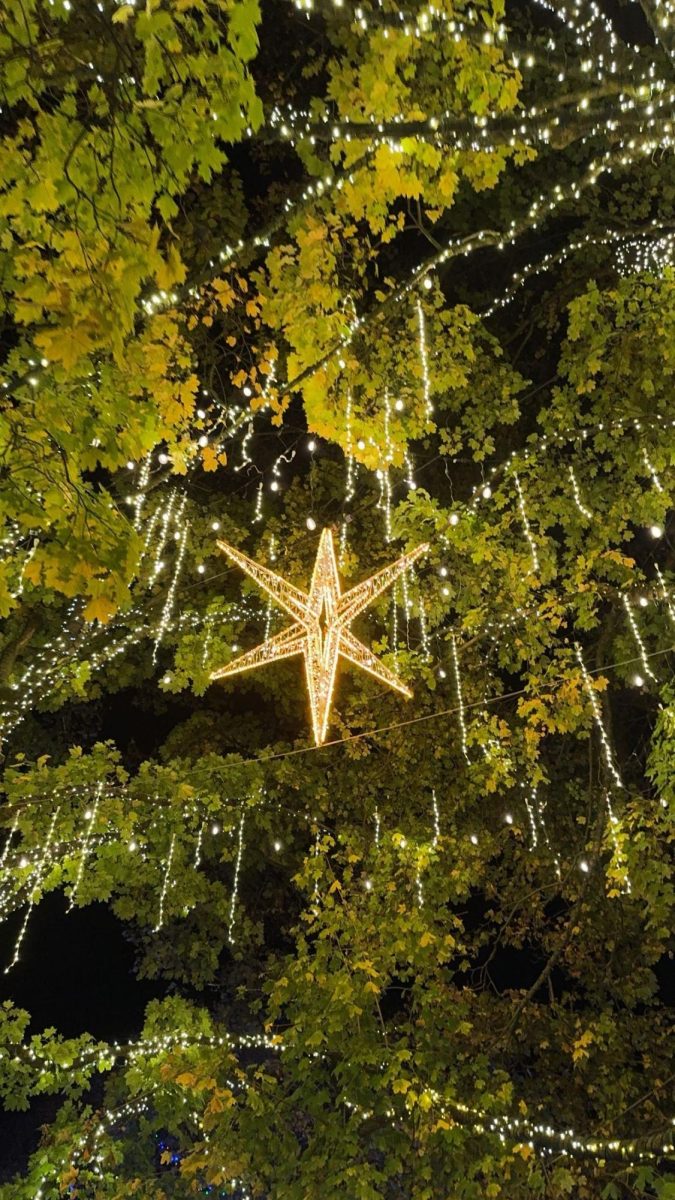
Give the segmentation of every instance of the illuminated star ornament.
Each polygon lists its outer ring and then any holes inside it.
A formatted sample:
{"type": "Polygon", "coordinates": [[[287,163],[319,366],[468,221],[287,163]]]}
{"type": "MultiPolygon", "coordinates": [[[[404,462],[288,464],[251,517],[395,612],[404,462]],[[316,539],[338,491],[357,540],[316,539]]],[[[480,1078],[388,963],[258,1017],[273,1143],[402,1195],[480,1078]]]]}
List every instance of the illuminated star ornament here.
{"type": "Polygon", "coordinates": [[[304,655],[306,676],[315,742],[318,746],[325,741],[329,720],[338,660],[341,656],[408,698],[412,697],[412,691],[362,643],[354,636],[349,627],[352,621],[429,548],[423,544],[343,594],[340,585],[331,529],[323,529],[308,594],[246,556],[224,541],[218,541],[219,548],[240,567],[294,619],[294,623],[286,629],[212,674],[211,679],[216,680],[299,654],[304,655]]]}

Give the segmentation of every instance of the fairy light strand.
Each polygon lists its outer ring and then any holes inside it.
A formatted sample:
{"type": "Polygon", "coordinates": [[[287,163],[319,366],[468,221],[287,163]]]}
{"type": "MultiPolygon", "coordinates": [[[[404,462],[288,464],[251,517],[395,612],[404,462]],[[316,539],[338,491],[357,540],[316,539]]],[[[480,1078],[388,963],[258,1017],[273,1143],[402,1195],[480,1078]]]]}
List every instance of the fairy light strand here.
{"type": "Polygon", "coordinates": [[[244,843],[245,810],[242,808],[238,829],[238,836],[237,847],[228,920],[228,940],[231,945],[235,943],[234,932],[238,894],[240,873],[244,843]]]}
{"type": "Polygon", "coordinates": [[[4,971],[5,975],[9,973],[19,960],[20,952],[30,918],[36,903],[36,894],[43,880],[45,874],[49,851],[51,844],[57,819],[60,811],[60,805],[55,808],[52,816],[39,865],[35,874],[35,881],[32,888],[28,905],[16,940],[12,959],[4,971]]]}
{"type": "Polygon", "coordinates": [[[530,550],[532,562],[532,567],[534,574],[538,576],[540,572],[540,563],[536,543],[532,533],[526,509],[524,495],[518,474],[514,471],[513,476],[518,496],[518,504],[524,531],[530,550]]]}
{"type": "Polygon", "coordinates": [[[646,675],[653,680],[656,680],[656,676],[650,666],[647,656],[647,652],[635,618],[628,596],[624,593],[622,596],[622,601],[630,626],[632,633],[640,655],[643,669],[646,675]]]}
{"type": "Polygon", "coordinates": [[[82,878],[91,843],[91,838],[94,827],[103,790],[103,783],[99,782],[96,789],[95,799],[91,810],[84,816],[88,818],[82,845],[76,878],[69,898],[68,912],[73,909],[82,878]]]}
{"type": "Polygon", "coordinates": [[[171,838],[170,845],[165,867],[159,902],[159,907],[157,923],[154,927],[154,932],[159,932],[163,926],[165,915],[165,904],[168,891],[171,881],[171,873],[174,855],[177,834],[173,833],[171,838]]]}
{"type": "Polygon", "coordinates": [[[599,735],[606,764],[609,772],[618,788],[623,789],[624,785],[621,776],[615,763],[610,743],[605,728],[596,694],[583,658],[580,645],[576,642],[575,647],[576,656],[581,670],[584,684],[591,706],[594,719],[599,735]]]}
{"type": "Polygon", "coordinates": [[[456,692],[461,739],[462,752],[467,762],[471,761],[470,760],[467,743],[467,731],[465,709],[462,688],[458,654],[455,635],[453,633],[450,639],[455,685],[456,692]]]}

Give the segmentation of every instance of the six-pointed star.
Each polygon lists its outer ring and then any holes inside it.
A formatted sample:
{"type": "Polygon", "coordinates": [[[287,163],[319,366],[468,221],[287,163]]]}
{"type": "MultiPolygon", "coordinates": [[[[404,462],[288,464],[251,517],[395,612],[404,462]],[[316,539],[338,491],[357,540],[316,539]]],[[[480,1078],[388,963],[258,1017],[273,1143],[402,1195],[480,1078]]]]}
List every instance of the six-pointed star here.
{"type": "Polygon", "coordinates": [[[314,736],[317,746],[325,741],[338,660],[340,655],[410,699],[411,690],[363,644],[349,630],[350,622],[401,575],[403,571],[429,548],[422,544],[342,595],[340,585],[331,529],[323,529],[321,536],[309,592],[305,593],[267,568],[260,565],[224,541],[218,541],[219,547],[294,618],[293,625],[210,675],[212,680],[219,679],[301,653],[304,657],[314,736]]]}

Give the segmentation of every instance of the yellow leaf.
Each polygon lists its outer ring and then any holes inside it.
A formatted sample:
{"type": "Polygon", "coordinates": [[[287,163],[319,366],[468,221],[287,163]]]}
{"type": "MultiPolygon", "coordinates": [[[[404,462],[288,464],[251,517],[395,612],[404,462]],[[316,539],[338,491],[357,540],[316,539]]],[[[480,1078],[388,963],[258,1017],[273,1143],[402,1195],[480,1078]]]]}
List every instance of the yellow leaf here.
{"type": "Polygon", "coordinates": [[[123,24],[127,22],[134,13],[134,5],[124,5],[117,8],[112,16],[112,22],[123,24]]]}
{"type": "Polygon", "coordinates": [[[101,595],[91,599],[86,606],[83,613],[85,620],[97,620],[104,625],[116,613],[116,606],[107,595],[101,595]]]}
{"type": "Polygon", "coordinates": [[[218,468],[219,460],[217,452],[212,445],[208,445],[201,450],[202,465],[205,472],[210,472],[214,471],[218,468]]]}

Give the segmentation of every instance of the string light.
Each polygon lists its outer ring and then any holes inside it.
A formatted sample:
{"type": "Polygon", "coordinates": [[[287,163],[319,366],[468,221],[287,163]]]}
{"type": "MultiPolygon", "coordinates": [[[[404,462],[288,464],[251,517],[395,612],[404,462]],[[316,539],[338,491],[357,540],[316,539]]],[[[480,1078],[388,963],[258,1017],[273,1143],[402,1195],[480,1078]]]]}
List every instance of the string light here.
{"type": "Polygon", "coordinates": [[[205,822],[201,821],[199,825],[198,835],[195,848],[194,866],[195,870],[199,868],[201,863],[202,846],[203,842],[203,837],[205,822]]]}
{"type": "Polygon", "coordinates": [[[574,470],[571,465],[569,468],[569,474],[572,485],[573,496],[577,508],[584,517],[591,521],[593,516],[592,512],[583,504],[580,491],[574,470]]]}
{"type": "Polygon", "coordinates": [[[649,664],[644,643],[640,633],[627,594],[622,594],[622,601],[628,618],[632,633],[639,651],[645,673],[650,678],[655,681],[656,677],[649,664]]]}
{"type": "Polygon", "coordinates": [[[531,527],[526,510],[523,492],[518,474],[514,472],[513,476],[518,496],[518,502],[524,530],[530,549],[532,561],[533,572],[538,576],[540,571],[540,565],[535,541],[531,531],[531,527]]]}
{"type": "Polygon", "coordinates": [[[670,621],[675,625],[675,609],[673,606],[670,595],[667,589],[663,575],[657,563],[655,565],[655,572],[658,579],[663,600],[664,600],[670,621]]]}
{"type": "Polygon", "coordinates": [[[652,463],[647,453],[646,449],[643,448],[642,452],[642,456],[646,467],[651,476],[654,487],[658,493],[663,493],[663,487],[652,463]]]}
{"type": "Polygon", "coordinates": [[[245,810],[242,809],[238,830],[238,838],[231,899],[229,912],[228,927],[228,940],[230,944],[234,944],[234,929],[240,872],[243,850],[243,842],[245,815],[245,810]]]}
{"type": "Polygon", "coordinates": [[[418,298],[416,305],[419,339],[419,355],[421,367],[423,386],[423,394],[425,409],[425,417],[428,425],[432,422],[433,408],[430,398],[430,383],[427,352],[425,320],[422,305],[418,298]]]}
{"type": "Polygon", "coordinates": [[[464,702],[462,692],[459,662],[455,636],[453,633],[450,639],[458,709],[458,713],[461,737],[462,752],[467,762],[470,762],[467,743],[467,731],[464,702]]]}
{"type": "Polygon", "coordinates": [[[617,787],[623,789],[623,782],[615,763],[609,739],[605,730],[599,704],[589,675],[583,659],[581,648],[577,642],[575,648],[577,660],[581,669],[584,684],[591,706],[595,723],[598,730],[607,767],[617,787]]]}
{"type": "Polygon", "coordinates": [[[164,921],[165,903],[168,890],[171,880],[171,873],[175,847],[176,836],[174,832],[171,838],[168,856],[167,857],[160,896],[158,918],[157,923],[154,928],[154,932],[158,932],[163,927],[164,921]]]}
{"type": "Polygon", "coordinates": [[[173,575],[158,625],[152,653],[153,663],[156,663],[159,649],[171,619],[177,587],[182,569],[187,542],[188,526],[186,525],[181,532],[178,551],[176,557],[173,575]]]}
{"type": "Polygon", "coordinates": [[[15,966],[19,959],[20,951],[25,935],[30,917],[35,906],[37,892],[44,878],[50,848],[58,815],[61,807],[57,806],[53,813],[44,845],[43,854],[36,872],[35,882],[32,889],[25,915],[16,940],[12,959],[3,973],[7,974],[15,966]]]}
{"type": "Polygon", "coordinates": [[[434,828],[434,834],[432,844],[435,848],[437,845],[441,834],[440,823],[440,817],[435,789],[432,789],[432,804],[434,828]]]}
{"type": "Polygon", "coordinates": [[[75,882],[71,894],[68,907],[69,912],[74,907],[75,901],[81,881],[91,841],[91,836],[96,820],[100,801],[103,789],[103,783],[99,782],[97,786],[95,798],[93,806],[90,812],[85,814],[86,819],[88,815],[88,821],[86,829],[75,882]]]}

